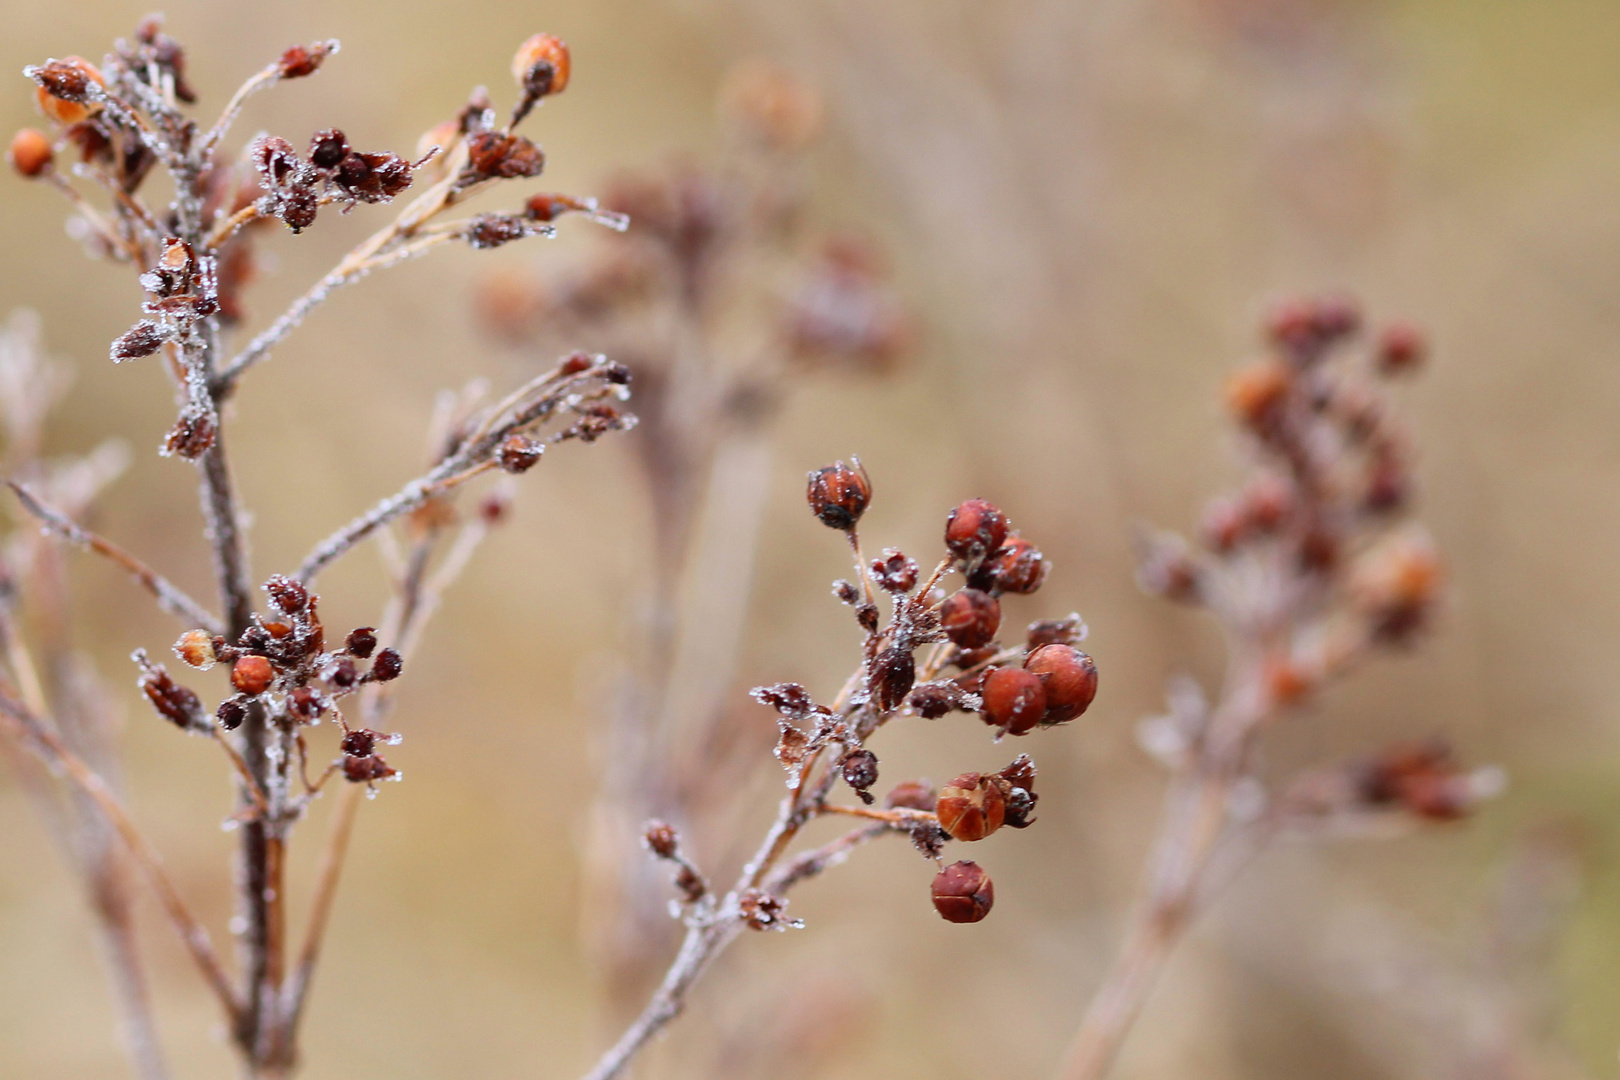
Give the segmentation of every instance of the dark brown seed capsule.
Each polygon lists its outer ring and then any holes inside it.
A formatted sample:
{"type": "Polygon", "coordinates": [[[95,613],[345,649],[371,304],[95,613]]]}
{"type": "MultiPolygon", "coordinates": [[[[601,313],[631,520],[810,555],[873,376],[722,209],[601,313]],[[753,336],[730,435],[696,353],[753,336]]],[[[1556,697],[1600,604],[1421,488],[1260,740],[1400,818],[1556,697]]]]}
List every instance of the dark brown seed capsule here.
{"type": "Polygon", "coordinates": [[[362,659],[369,658],[379,642],[373,627],[362,627],[351,631],[346,640],[346,650],[350,655],[362,659]]]}
{"type": "Polygon", "coordinates": [[[374,681],[383,682],[391,681],[399,676],[402,670],[402,657],[397,651],[391,648],[385,648],[378,655],[372,666],[371,677],[374,681]]]}
{"type": "Polygon", "coordinates": [[[968,772],[958,777],[940,790],[936,811],[941,827],[954,839],[962,841],[977,841],[991,834],[1003,825],[1005,816],[1005,793],[1000,778],[968,772]]]}
{"type": "Polygon", "coordinates": [[[869,479],[857,458],[851,458],[852,466],[847,466],[839,461],[808,474],[807,501],[815,516],[827,526],[844,531],[853,530],[870,503],[872,493],[869,479]]]}
{"type": "Polygon", "coordinates": [[[994,640],[998,630],[1001,614],[999,601],[988,593],[972,588],[964,588],[946,598],[939,610],[941,627],[952,642],[964,649],[982,648],[994,640]]]}
{"type": "Polygon", "coordinates": [[[995,668],[986,675],[982,686],[983,712],[984,721],[1013,735],[1026,734],[1041,721],[1047,710],[1047,693],[1041,679],[1037,675],[1019,668],[995,668]]]}
{"type": "Polygon", "coordinates": [[[908,593],[916,586],[918,578],[918,564],[896,548],[885,548],[881,559],[873,561],[871,568],[874,580],[879,587],[888,593],[908,593]]]}
{"type": "Polygon", "coordinates": [[[880,710],[887,711],[898,707],[912,688],[915,680],[915,661],[911,651],[897,647],[891,647],[879,653],[873,660],[870,675],[870,688],[873,700],[880,710]]]}
{"type": "Polygon", "coordinates": [[[514,434],[502,443],[498,452],[498,462],[501,468],[508,473],[519,474],[525,472],[540,461],[544,451],[544,445],[522,434],[514,434]]]}
{"type": "Polygon", "coordinates": [[[936,911],[946,920],[955,923],[974,923],[983,919],[992,908],[994,899],[993,884],[988,874],[973,861],[958,861],[942,869],[933,880],[931,894],[936,911]]]}
{"type": "Polygon", "coordinates": [[[868,790],[878,781],[878,758],[869,750],[861,749],[851,753],[842,761],[841,774],[846,783],[859,794],[864,803],[870,804],[874,799],[868,790]]]}
{"type": "Polygon", "coordinates": [[[1050,644],[1036,650],[1025,661],[1024,669],[1040,678],[1045,687],[1046,710],[1041,722],[1045,724],[1058,724],[1072,720],[1084,713],[1096,696],[1098,681],[1097,667],[1089,655],[1068,645],[1050,644]]]}
{"type": "Polygon", "coordinates": [[[368,728],[362,728],[346,732],[341,741],[340,748],[344,754],[354,757],[367,757],[373,754],[379,733],[368,728]]]}
{"type": "Polygon", "coordinates": [[[218,706],[215,716],[221,727],[227,730],[234,730],[240,726],[246,717],[247,713],[246,705],[239,699],[233,697],[225,700],[218,706]]]}
{"type": "Polygon", "coordinates": [[[1000,548],[1006,539],[1008,528],[1006,518],[996,506],[982,499],[969,499],[953,509],[948,516],[944,535],[946,547],[953,556],[964,562],[973,562],[1000,548]]]}
{"type": "Polygon", "coordinates": [[[274,678],[274,670],[269,660],[262,656],[246,656],[238,660],[232,668],[231,681],[234,687],[242,693],[251,696],[262,694],[268,689],[274,678]]]}
{"type": "Polygon", "coordinates": [[[918,686],[912,691],[907,700],[908,705],[919,715],[927,719],[937,719],[945,715],[957,706],[961,699],[960,693],[954,685],[947,682],[932,682],[918,686]]]}
{"type": "Polygon", "coordinates": [[[309,601],[308,589],[302,584],[281,574],[271,577],[264,587],[270,599],[278,610],[288,615],[295,615],[305,610],[309,601]]]}

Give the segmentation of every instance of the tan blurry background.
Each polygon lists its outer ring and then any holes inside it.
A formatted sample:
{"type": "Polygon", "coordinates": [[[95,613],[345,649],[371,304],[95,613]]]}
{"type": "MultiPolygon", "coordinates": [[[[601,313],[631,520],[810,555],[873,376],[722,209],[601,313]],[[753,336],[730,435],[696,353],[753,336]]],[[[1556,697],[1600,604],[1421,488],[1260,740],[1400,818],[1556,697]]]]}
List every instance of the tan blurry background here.
{"type": "MultiPolygon", "coordinates": [[[[1085,614],[1104,693],[1084,723],[1029,740],[1042,770],[1041,824],[977,853],[997,880],[996,913],[974,929],[945,925],[927,907],[928,864],[897,845],[873,848],[794,898],[807,931],[740,941],[646,1075],[704,1075],[717,1029],[781,1022],[790,985],[814,985],[839,1034],[817,1076],[959,1077],[1048,1074],[1116,941],[1156,812],[1162,778],[1134,747],[1132,730],[1175,671],[1219,672],[1219,645],[1199,618],[1138,594],[1130,580],[1129,527],[1138,519],[1184,528],[1234,467],[1213,401],[1223,373],[1252,353],[1265,300],[1297,289],[1348,288],[1379,318],[1412,318],[1432,330],[1438,357],[1404,401],[1418,435],[1424,514],[1451,562],[1452,599],[1439,633],[1414,656],[1371,668],[1269,744],[1272,768],[1350,754],[1396,736],[1446,732],[1470,759],[1503,762],[1511,789],[1473,823],[1388,842],[1274,852],[1225,897],[1175,962],[1121,1062],[1121,1077],[1408,1077],[1441,1075],[1458,1022],[1421,972],[1469,956],[1501,862],[1525,827],[1565,821],[1579,838],[1587,884],[1553,968],[1564,998],[1559,1029],[1592,1076],[1616,1074],[1620,955],[1620,731],[1612,654],[1620,638],[1620,440],[1613,423],[1620,323],[1620,9],[1598,1],[1122,0],[1012,3],[729,0],[431,4],[170,4],[206,108],[288,43],[335,35],[345,49],[318,77],[259,98],[244,123],[289,135],[336,124],[364,147],[407,149],[481,81],[500,89],[514,43],[543,28],[572,44],[575,81],[532,122],[555,190],[590,193],[612,167],[714,148],[713,93],[732,61],[765,54],[827,93],[831,136],[816,158],[818,218],[879,235],[927,332],[900,376],[864,386],[829,377],[794,397],[775,437],[776,479],[741,683],[796,679],[830,694],[854,660],[856,642],[826,583],[847,571],[839,543],[801,508],[803,470],[857,451],[877,484],[867,543],[931,553],[947,506],[978,493],[1000,502],[1057,565],[1043,592],[1015,604],[1009,619],[1085,614]]],[[[601,675],[642,565],[648,522],[622,445],[557,452],[525,479],[518,517],[484,549],[406,674],[394,762],[408,777],[365,807],[307,1031],[308,1078],[575,1076],[607,1040],[578,938],[580,854],[601,675]]],[[[494,260],[541,262],[579,242],[582,224],[554,244],[437,255],[341,294],[248,381],[233,440],[260,575],[290,566],[315,539],[412,474],[434,392],[481,374],[504,384],[534,363],[477,335],[470,312],[475,274],[494,260]]],[[[123,272],[85,262],[63,234],[60,202],[7,175],[0,219],[0,305],[39,308],[52,353],[74,360],[79,380],[54,436],[63,453],[118,435],[138,452],[96,523],[200,594],[208,592],[190,468],[151,453],[172,413],[154,366],[107,364],[106,343],[133,320],[138,297],[123,272]]],[[[0,785],[0,1077],[123,1076],[83,896],[8,779],[0,785]]],[[[132,706],[125,738],[134,803],[185,890],[224,934],[230,793],[214,752],[132,706]]],[[[221,1076],[233,1067],[209,1001],[147,904],[148,943],[166,1042],[180,1078],[221,1076]]],[[[77,559],[85,645],[131,707],[130,649],[165,647],[176,628],[115,574],[77,559]]],[[[98,55],[143,12],[113,4],[28,5],[8,2],[0,72],[67,52],[98,55]]],[[[886,781],[1004,763],[978,726],[959,720],[898,729],[878,746],[886,781]]],[[[262,320],[379,220],[364,209],[268,244],[278,266],[248,300],[262,320]]],[[[372,621],[384,591],[379,562],[366,550],[326,581],[324,613],[343,625],[372,621]]],[[[756,785],[731,796],[763,828],[779,772],[762,757],[756,785]]],[[[5,130],[34,121],[22,78],[0,105],[5,130]]]]}

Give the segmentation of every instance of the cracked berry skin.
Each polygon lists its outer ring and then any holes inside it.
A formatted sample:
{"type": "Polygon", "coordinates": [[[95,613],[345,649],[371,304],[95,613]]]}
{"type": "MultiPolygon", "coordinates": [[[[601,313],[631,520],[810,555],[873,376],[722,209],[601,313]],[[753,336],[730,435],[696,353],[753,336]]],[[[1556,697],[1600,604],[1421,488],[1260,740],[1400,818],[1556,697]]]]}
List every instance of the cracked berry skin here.
{"type": "Polygon", "coordinates": [[[936,875],[931,886],[931,895],[936,911],[947,921],[961,924],[976,923],[988,915],[994,903],[994,888],[990,877],[977,863],[970,861],[958,861],[947,866],[936,875]]]}

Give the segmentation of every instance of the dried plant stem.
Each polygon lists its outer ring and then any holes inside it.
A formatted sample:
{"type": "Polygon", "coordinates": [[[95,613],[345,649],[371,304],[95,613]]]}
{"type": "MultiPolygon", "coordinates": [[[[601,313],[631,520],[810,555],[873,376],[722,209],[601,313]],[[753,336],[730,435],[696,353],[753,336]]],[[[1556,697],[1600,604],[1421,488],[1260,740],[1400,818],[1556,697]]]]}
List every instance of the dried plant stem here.
{"type": "Polygon", "coordinates": [[[238,1021],[243,1009],[207,932],[176,889],[158,856],[100,775],[74,754],[44,722],[23,704],[0,691],[0,720],[17,743],[32,750],[48,767],[60,770],[89,798],[120,839],[157,894],[172,924],[231,1020],[238,1021]]]}
{"type": "Polygon", "coordinates": [[[1095,993],[1065,1059],[1061,1080],[1099,1080],[1106,1076],[1168,958],[1197,913],[1202,883],[1211,858],[1228,831],[1230,796],[1245,767],[1253,734],[1269,711],[1260,687],[1261,665],[1257,655],[1244,654],[1230,669],[1222,703],[1210,716],[1201,738],[1171,781],[1145,896],[1132,914],[1126,942],[1095,993]]]}
{"type": "Polygon", "coordinates": [[[40,520],[45,529],[69,542],[108,559],[126,571],[155,598],[162,609],[183,619],[192,625],[217,635],[224,632],[220,620],[168,580],[122,548],[100,536],[81,527],[42,501],[26,486],[15,481],[6,481],[28,512],[40,520]]]}
{"type": "Polygon", "coordinates": [[[296,1033],[312,976],[317,965],[336,895],[364,788],[358,785],[347,785],[339,795],[319,867],[305,936],[293,974],[286,987],[281,1012],[291,1039],[296,1033]]]}

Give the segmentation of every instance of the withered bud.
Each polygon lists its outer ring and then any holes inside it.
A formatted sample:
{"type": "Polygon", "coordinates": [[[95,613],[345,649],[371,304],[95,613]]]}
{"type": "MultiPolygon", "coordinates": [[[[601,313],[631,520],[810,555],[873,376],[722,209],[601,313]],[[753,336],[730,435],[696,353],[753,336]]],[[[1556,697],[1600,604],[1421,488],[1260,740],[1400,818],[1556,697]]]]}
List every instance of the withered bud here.
{"type": "Polygon", "coordinates": [[[20,175],[27,178],[37,177],[51,165],[54,154],[50,137],[34,128],[23,128],[15,133],[8,151],[8,160],[20,175]]]}
{"type": "Polygon", "coordinates": [[[345,649],[350,655],[362,659],[370,658],[378,643],[374,628],[368,627],[361,627],[350,632],[346,639],[345,649]]]}
{"type": "Polygon", "coordinates": [[[326,709],[326,702],[315,688],[307,686],[299,686],[288,696],[288,705],[291,713],[306,722],[312,722],[318,719],[326,709]]]}
{"type": "Polygon", "coordinates": [[[944,537],[946,546],[950,553],[964,563],[974,563],[1002,546],[1007,537],[1008,525],[1005,516],[997,507],[985,500],[976,498],[963,502],[950,512],[947,519],[944,537]]]}
{"type": "Polygon", "coordinates": [[[522,434],[513,434],[502,443],[498,450],[497,458],[500,468],[511,474],[520,474],[527,471],[539,462],[544,452],[544,444],[522,434]]]}
{"type": "Polygon", "coordinates": [[[212,447],[217,433],[217,423],[211,414],[188,408],[183,411],[167,435],[162,452],[166,455],[177,455],[188,460],[195,460],[212,447]]]}
{"type": "Polygon", "coordinates": [[[785,682],[753,688],[751,696],[761,703],[774,709],[786,718],[802,718],[815,708],[814,702],[804,687],[798,683],[785,682]]]}
{"type": "Polygon", "coordinates": [[[879,612],[874,604],[862,602],[856,606],[855,613],[858,625],[869,634],[876,631],[879,619],[879,612]]]}
{"type": "Polygon", "coordinates": [[[368,783],[388,779],[397,775],[397,771],[388,765],[379,755],[361,757],[347,756],[343,758],[343,772],[346,780],[356,783],[368,783]]]}
{"type": "Polygon", "coordinates": [[[307,588],[301,583],[283,575],[274,575],[266,583],[264,587],[272,603],[278,610],[288,615],[295,615],[304,611],[309,606],[310,596],[307,588]]]}
{"type": "Polygon", "coordinates": [[[136,652],[136,660],[144,670],[137,684],[158,713],[184,730],[201,729],[208,727],[207,714],[198,695],[188,688],[174,682],[162,666],[148,662],[143,652],[136,652]]]}
{"type": "Polygon", "coordinates": [[[113,362],[119,363],[153,354],[171,337],[170,333],[154,321],[142,319],[110,344],[109,355],[113,362]]]}
{"type": "Polygon", "coordinates": [[[918,564],[897,548],[884,548],[881,559],[874,560],[871,565],[871,571],[875,582],[883,590],[890,593],[908,593],[916,586],[918,578],[918,564]]]}
{"type": "Polygon", "coordinates": [[[295,45],[286,50],[278,62],[278,69],[282,78],[288,79],[306,77],[316,72],[327,57],[339,51],[340,44],[335,38],[326,41],[314,43],[308,46],[295,45]]]}
{"type": "Polygon", "coordinates": [[[511,68],[515,80],[528,96],[541,97],[562,92],[569,82],[571,61],[569,49],[561,39],[549,34],[540,33],[532,36],[521,45],[513,57],[511,68]]]}
{"type": "Polygon", "coordinates": [[[1005,780],[976,773],[966,773],[956,778],[940,790],[936,811],[941,827],[954,839],[962,841],[977,841],[991,834],[1001,827],[1005,818],[1005,780]]]}
{"type": "Polygon", "coordinates": [[[674,827],[663,821],[654,819],[647,822],[644,828],[643,841],[646,846],[655,856],[665,859],[673,859],[678,849],[678,835],[674,827]]]}
{"type": "Polygon", "coordinates": [[[874,801],[869,789],[878,781],[878,759],[870,750],[861,749],[852,752],[845,757],[841,765],[841,774],[844,780],[868,806],[874,801]]]}
{"type": "Polygon", "coordinates": [[[1001,613],[999,601],[987,592],[972,588],[964,588],[946,598],[939,608],[940,627],[953,643],[964,649],[982,648],[994,640],[999,629],[1001,613]]]}
{"type": "Polygon", "coordinates": [[[852,458],[850,467],[839,461],[808,474],[807,501],[815,516],[824,524],[832,528],[847,531],[853,530],[870,503],[872,492],[868,477],[858,458],[852,458]]]}
{"type": "Polygon", "coordinates": [[[897,708],[911,690],[915,680],[915,660],[911,650],[892,646],[878,653],[873,659],[869,673],[869,689],[874,703],[878,709],[885,712],[897,708]]]}
{"type": "Polygon", "coordinates": [[[843,604],[855,606],[859,599],[859,591],[855,585],[847,580],[839,579],[834,582],[832,588],[833,593],[843,604]]]}
{"type": "Polygon", "coordinates": [[[778,930],[803,927],[802,921],[783,918],[783,913],[788,901],[755,888],[749,888],[739,897],[738,906],[747,926],[755,931],[778,930]]]}
{"type": "Polygon", "coordinates": [[[981,691],[983,702],[982,714],[986,723],[999,728],[1006,733],[1019,736],[1028,733],[1043,719],[1047,710],[1047,692],[1040,677],[1033,673],[1019,668],[1002,667],[993,669],[986,674],[981,691]]]}
{"type": "Polygon", "coordinates": [[[392,648],[385,648],[378,653],[371,670],[370,677],[375,682],[389,682],[401,675],[403,663],[401,654],[392,648]]]}
{"type": "Polygon", "coordinates": [[[545,159],[543,151],[525,136],[504,134],[492,130],[470,133],[467,138],[470,181],[488,178],[512,178],[537,176],[543,171],[545,159]]]}
{"type": "Polygon", "coordinates": [[[98,68],[81,57],[70,56],[65,58],[48,60],[46,64],[25,69],[25,73],[37,83],[42,110],[48,115],[65,124],[77,123],[92,111],[99,110],[100,104],[91,101],[91,86],[105,87],[105,79],[98,68]],[[48,106],[47,101],[70,107],[48,106]]]}
{"type": "Polygon", "coordinates": [[[466,235],[470,246],[479,250],[491,249],[533,235],[533,231],[524,218],[512,215],[487,213],[475,216],[469,224],[466,235]]]}
{"type": "Polygon", "coordinates": [[[221,702],[216,711],[215,717],[222,728],[226,730],[234,730],[241,726],[247,715],[247,707],[244,700],[238,697],[231,697],[221,702]]]}
{"type": "Polygon", "coordinates": [[[346,731],[340,745],[341,751],[346,755],[357,757],[366,757],[374,754],[376,745],[380,742],[391,744],[401,741],[398,736],[393,736],[368,728],[361,728],[346,731]]]}
{"type": "Polygon", "coordinates": [[[204,630],[197,629],[185,632],[172,647],[177,656],[188,665],[199,670],[209,670],[217,659],[212,635],[204,630]]]}
{"type": "Polygon", "coordinates": [[[932,900],[937,912],[946,920],[955,923],[974,923],[983,919],[991,910],[994,900],[993,884],[989,876],[977,863],[970,861],[958,861],[944,868],[935,876],[931,888],[932,900]]]}
{"type": "Polygon", "coordinates": [[[937,805],[938,797],[933,787],[923,781],[913,780],[897,784],[885,798],[885,807],[892,809],[910,809],[922,811],[933,811],[937,805]]]}
{"type": "Polygon", "coordinates": [[[920,716],[927,719],[938,719],[954,709],[963,707],[963,695],[959,688],[950,681],[927,682],[916,687],[908,697],[907,704],[920,716]]]}
{"type": "Polygon", "coordinates": [[[244,656],[232,666],[231,677],[232,685],[241,693],[251,696],[262,694],[270,687],[275,675],[274,668],[269,660],[262,656],[244,656]]]}
{"type": "Polygon", "coordinates": [[[595,208],[595,204],[575,197],[556,193],[539,193],[528,198],[524,205],[524,213],[530,220],[543,223],[549,223],[569,212],[592,212],[595,208]]]}
{"type": "Polygon", "coordinates": [[[351,659],[344,657],[331,664],[324,673],[324,677],[337,689],[347,691],[359,684],[361,677],[358,668],[351,659]]]}
{"type": "Polygon", "coordinates": [[[312,137],[308,153],[308,160],[318,168],[325,170],[335,170],[350,153],[351,147],[345,135],[341,130],[333,128],[319,131],[312,137]]]}
{"type": "Polygon", "coordinates": [[[1052,643],[1034,651],[1025,660],[1024,669],[1042,680],[1045,693],[1046,708],[1040,723],[1048,725],[1065,723],[1083,714],[1095,698],[1098,686],[1098,669],[1090,656],[1068,645],[1052,643]]]}
{"type": "Polygon", "coordinates": [[[1035,820],[1033,815],[1039,796],[1035,793],[1025,788],[1014,786],[1007,792],[1005,818],[1004,823],[1007,827],[1020,829],[1029,827],[1035,820]]]}

